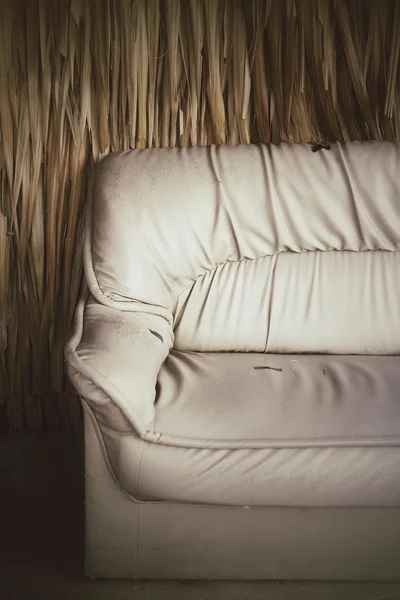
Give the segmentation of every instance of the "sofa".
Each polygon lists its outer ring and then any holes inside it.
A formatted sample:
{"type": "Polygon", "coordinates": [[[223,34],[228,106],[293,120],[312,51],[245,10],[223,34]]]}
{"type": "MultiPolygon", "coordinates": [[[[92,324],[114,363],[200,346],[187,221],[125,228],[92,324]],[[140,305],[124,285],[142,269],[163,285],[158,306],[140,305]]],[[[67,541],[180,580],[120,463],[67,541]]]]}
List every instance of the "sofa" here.
{"type": "Polygon", "coordinates": [[[85,432],[86,509],[86,573],[93,578],[400,580],[400,144],[387,142],[351,142],[319,145],[299,144],[223,146],[135,150],[109,154],[95,167],[88,191],[84,253],[85,288],[77,307],[74,328],[65,350],[68,374],[82,400],[85,432]]]}

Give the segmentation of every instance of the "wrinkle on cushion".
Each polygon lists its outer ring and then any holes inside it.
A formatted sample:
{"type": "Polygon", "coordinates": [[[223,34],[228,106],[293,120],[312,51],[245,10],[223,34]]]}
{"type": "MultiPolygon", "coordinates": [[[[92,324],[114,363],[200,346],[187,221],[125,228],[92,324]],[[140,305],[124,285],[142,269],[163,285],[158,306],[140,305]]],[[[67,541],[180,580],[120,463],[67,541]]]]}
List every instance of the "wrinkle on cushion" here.
{"type": "Polygon", "coordinates": [[[92,294],[102,303],[118,301],[122,310],[141,310],[135,303],[157,306],[166,319],[177,296],[200,276],[225,262],[257,258],[282,252],[329,251],[399,250],[400,244],[400,215],[398,197],[398,174],[400,170],[400,144],[384,142],[333,144],[330,152],[311,153],[309,144],[254,145],[135,150],[111,154],[98,164],[94,182],[85,249],[85,271],[92,294]]]}
{"type": "Polygon", "coordinates": [[[152,426],[154,419],[154,403],[156,382],[160,368],[173,344],[173,333],[167,322],[159,316],[137,312],[127,313],[98,303],[90,296],[87,303],[85,297],[80,301],[76,314],[75,332],[66,347],[66,355],[68,374],[76,390],[88,402],[95,412],[98,419],[119,430],[135,430],[138,435],[144,435],[152,426]]]}
{"type": "Polygon", "coordinates": [[[160,443],[170,443],[187,446],[200,445],[237,447],[241,445],[275,447],[283,446],[336,445],[371,445],[400,444],[400,356],[271,355],[252,353],[210,353],[180,352],[173,350],[163,365],[158,376],[154,429],[160,443]]]}
{"type": "Polygon", "coordinates": [[[175,310],[174,332],[176,349],[199,351],[239,351],[287,353],[310,352],[344,354],[400,354],[400,252],[375,251],[359,252],[317,252],[287,253],[252,260],[246,259],[236,263],[226,263],[201,277],[179,297],[175,310]]]}
{"type": "Polygon", "coordinates": [[[244,259],[235,263],[226,263],[198,278],[196,282],[179,297],[175,310],[174,322],[175,348],[182,350],[213,351],[238,351],[261,352],[265,350],[268,333],[274,270],[277,255],[253,260],[244,259]]]}
{"type": "Polygon", "coordinates": [[[368,251],[364,252],[319,252],[294,255],[283,253],[279,255],[275,275],[267,351],[275,353],[287,352],[294,353],[308,352],[323,353],[383,355],[400,354],[400,252],[368,251]]]}

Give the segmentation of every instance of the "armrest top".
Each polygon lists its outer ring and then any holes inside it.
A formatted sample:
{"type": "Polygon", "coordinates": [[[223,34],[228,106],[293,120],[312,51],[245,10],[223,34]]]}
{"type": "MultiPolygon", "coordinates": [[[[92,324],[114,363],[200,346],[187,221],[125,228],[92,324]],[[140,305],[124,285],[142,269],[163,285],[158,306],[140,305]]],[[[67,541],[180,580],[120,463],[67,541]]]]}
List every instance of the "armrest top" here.
{"type": "Polygon", "coordinates": [[[154,416],[155,387],[159,371],[173,344],[173,333],[170,324],[160,316],[142,312],[128,312],[100,304],[91,297],[87,300],[83,297],[77,307],[73,334],[67,345],[65,354],[68,374],[76,390],[95,410],[100,408],[107,421],[107,412],[110,413],[110,423],[116,406],[138,435],[142,436],[151,428],[154,416]]]}

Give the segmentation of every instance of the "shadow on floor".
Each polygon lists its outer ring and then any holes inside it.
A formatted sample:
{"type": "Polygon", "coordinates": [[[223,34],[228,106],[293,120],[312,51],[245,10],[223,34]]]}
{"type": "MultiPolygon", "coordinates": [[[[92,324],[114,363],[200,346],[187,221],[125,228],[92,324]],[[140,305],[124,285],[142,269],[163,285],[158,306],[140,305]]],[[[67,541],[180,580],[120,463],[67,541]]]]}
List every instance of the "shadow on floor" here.
{"type": "Polygon", "coordinates": [[[143,582],[110,580],[92,581],[86,579],[83,571],[84,551],[84,470],[83,437],[76,434],[51,433],[40,435],[0,435],[0,569],[1,597],[7,600],[106,600],[116,599],[157,600],[400,600],[400,584],[384,584],[257,582],[143,582]]]}

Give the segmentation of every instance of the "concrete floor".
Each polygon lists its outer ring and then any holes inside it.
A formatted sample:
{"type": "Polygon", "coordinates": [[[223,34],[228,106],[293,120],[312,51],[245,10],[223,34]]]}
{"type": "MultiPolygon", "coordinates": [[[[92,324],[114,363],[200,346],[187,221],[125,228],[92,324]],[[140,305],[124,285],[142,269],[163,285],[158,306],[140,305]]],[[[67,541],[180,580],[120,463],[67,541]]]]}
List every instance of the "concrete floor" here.
{"type": "Polygon", "coordinates": [[[1,435],[0,443],[0,597],[5,600],[41,600],[49,598],[56,600],[125,600],[133,598],[137,600],[390,600],[400,600],[400,584],[367,583],[217,582],[172,582],[92,581],[86,579],[83,572],[83,445],[81,436],[55,433],[38,436],[1,435]]]}

